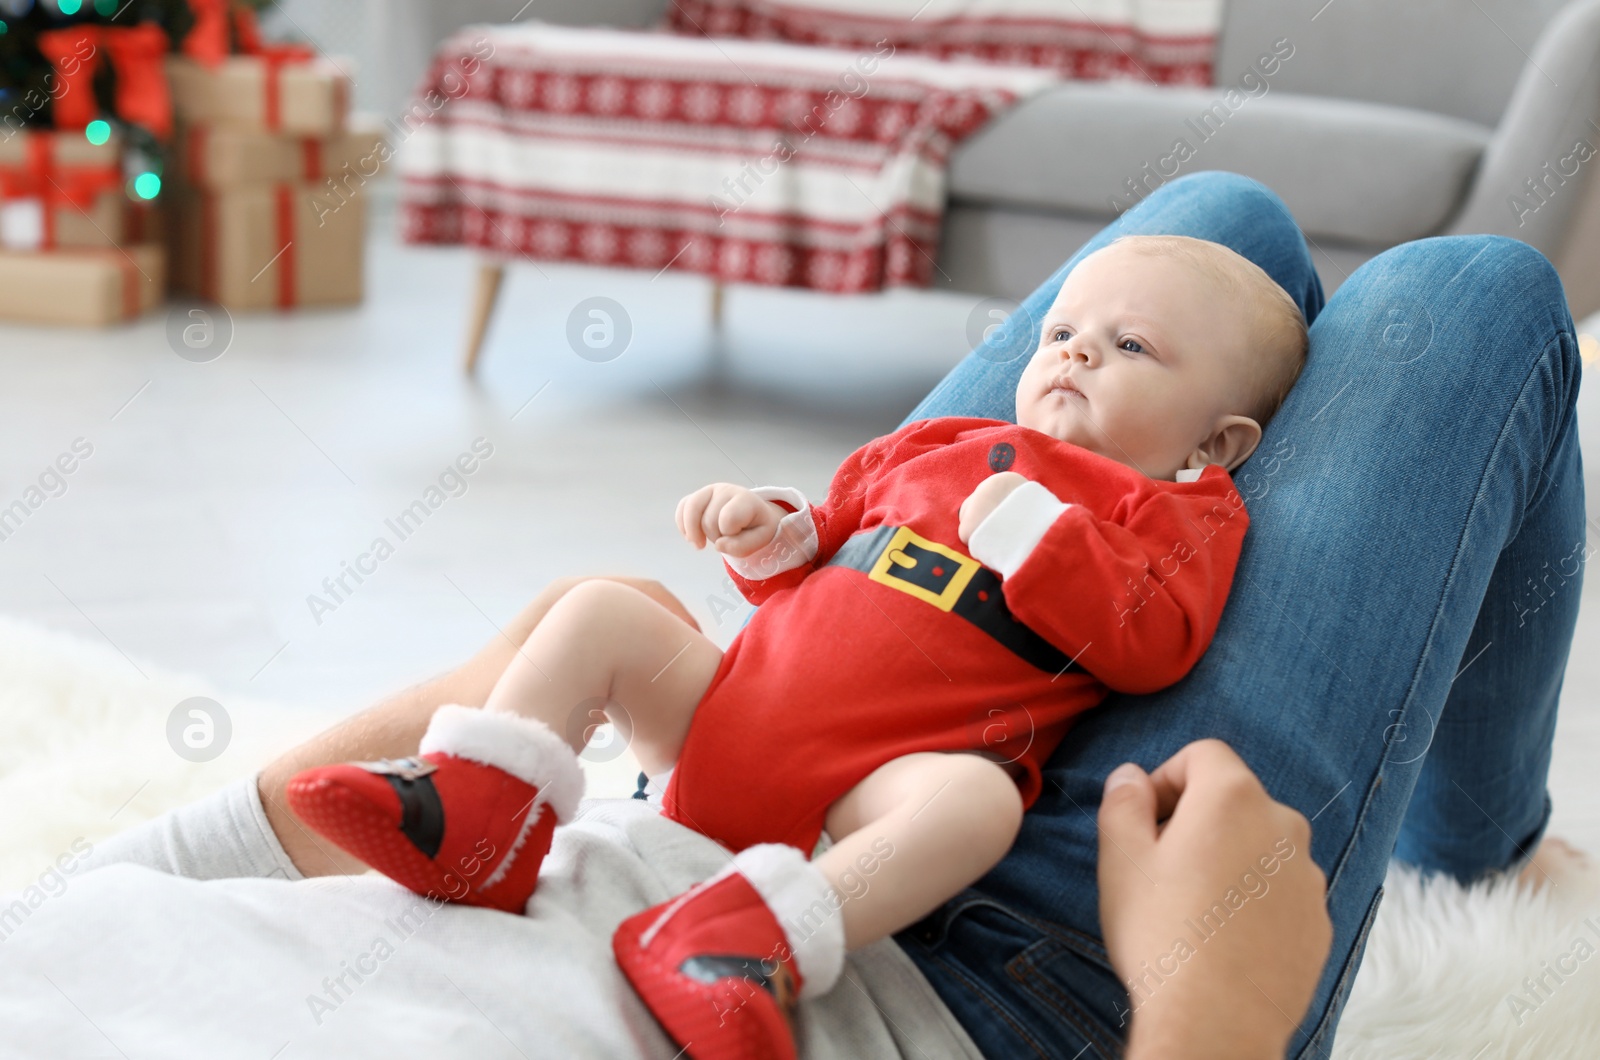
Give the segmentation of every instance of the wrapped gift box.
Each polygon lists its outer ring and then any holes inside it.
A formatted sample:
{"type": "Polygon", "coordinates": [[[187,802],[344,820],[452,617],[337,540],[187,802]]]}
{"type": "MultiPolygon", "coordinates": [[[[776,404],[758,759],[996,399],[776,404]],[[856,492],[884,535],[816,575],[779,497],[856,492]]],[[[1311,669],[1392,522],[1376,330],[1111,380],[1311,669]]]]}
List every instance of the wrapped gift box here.
{"type": "Polygon", "coordinates": [[[183,182],[192,187],[214,189],[290,181],[322,181],[330,177],[342,185],[350,183],[352,173],[357,183],[375,177],[391,156],[381,124],[372,119],[352,119],[348,132],[322,137],[276,135],[260,130],[227,126],[191,125],[180,127],[174,156],[179,162],[183,182]]]}
{"type": "Polygon", "coordinates": [[[166,60],[175,114],[181,123],[232,126],[298,136],[328,136],[344,131],[348,110],[349,82],[343,70],[348,62],[317,58],[277,59],[269,55],[236,55],[225,58],[213,68],[179,56],[166,60]]]}
{"type": "Polygon", "coordinates": [[[54,165],[68,172],[81,169],[108,170],[119,173],[122,148],[120,136],[113,134],[104,144],[91,144],[80,131],[45,131],[24,129],[0,138],[0,172],[26,166],[32,161],[32,153],[44,148],[48,150],[54,165]]]}
{"type": "Polygon", "coordinates": [[[172,279],[175,289],[192,293],[237,310],[352,304],[363,297],[364,201],[358,192],[330,190],[326,183],[294,182],[213,190],[178,187],[172,198],[172,279]]]}
{"type": "Polygon", "coordinates": [[[165,290],[165,255],[160,245],[136,245],[110,250],[64,249],[39,252],[0,251],[0,320],[28,323],[103,326],[134,318],[162,301],[165,290]]]}
{"type": "Polygon", "coordinates": [[[128,201],[122,186],[120,139],[114,136],[102,145],[90,144],[81,133],[25,130],[0,141],[0,247],[11,250],[63,248],[106,248],[118,246],[131,237],[127,227],[128,201]]]}
{"type": "Polygon", "coordinates": [[[127,224],[129,203],[123,191],[117,189],[100,192],[82,205],[64,196],[6,198],[0,205],[0,247],[9,250],[43,250],[55,248],[108,248],[118,246],[133,238],[127,224]]]}

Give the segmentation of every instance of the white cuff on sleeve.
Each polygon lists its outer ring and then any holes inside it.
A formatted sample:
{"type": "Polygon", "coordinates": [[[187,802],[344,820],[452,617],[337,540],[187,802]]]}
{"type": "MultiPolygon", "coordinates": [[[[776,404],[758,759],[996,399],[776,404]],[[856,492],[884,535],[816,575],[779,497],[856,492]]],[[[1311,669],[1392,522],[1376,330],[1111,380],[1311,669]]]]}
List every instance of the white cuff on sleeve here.
{"type": "Polygon", "coordinates": [[[776,536],[767,546],[745,557],[723,556],[724,560],[732,571],[748,581],[758,581],[801,566],[815,558],[819,550],[818,536],[809,503],[801,492],[791,487],[761,486],[751,491],[764,501],[783,501],[797,509],[780,520],[776,536]]]}
{"type": "Polygon", "coordinates": [[[1073,505],[1062,502],[1043,485],[1029,480],[1008,494],[975,528],[967,544],[971,555],[1006,578],[1012,577],[1058,517],[1073,505]]]}

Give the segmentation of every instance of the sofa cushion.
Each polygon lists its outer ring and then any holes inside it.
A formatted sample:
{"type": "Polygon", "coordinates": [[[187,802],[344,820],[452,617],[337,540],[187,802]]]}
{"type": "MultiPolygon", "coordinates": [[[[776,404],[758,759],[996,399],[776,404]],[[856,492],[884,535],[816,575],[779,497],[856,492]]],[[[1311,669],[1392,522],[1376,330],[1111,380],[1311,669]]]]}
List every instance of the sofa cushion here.
{"type": "Polygon", "coordinates": [[[1207,169],[1231,170],[1259,180],[1279,193],[1307,234],[1385,246],[1439,231],[1460,204],[1493,130],[1470,122],[1407,108],[1276,92],[1251,96],[1240,90],[1161,88],[1146,85],[1072,82],[1056,86],[1018,105],[951,153],[948,188],[951,202],[1057,209],[1093,215],[1116,215],[1176,176],[1207,169]]]}

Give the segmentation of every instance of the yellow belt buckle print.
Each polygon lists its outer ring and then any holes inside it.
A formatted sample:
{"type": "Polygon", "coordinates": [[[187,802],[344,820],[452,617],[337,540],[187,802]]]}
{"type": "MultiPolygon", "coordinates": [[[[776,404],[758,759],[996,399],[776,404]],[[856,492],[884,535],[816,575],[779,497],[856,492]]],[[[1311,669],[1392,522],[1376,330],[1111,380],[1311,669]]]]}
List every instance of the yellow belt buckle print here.
{"type": "Polygon", "coordinates": [[[922,537],[907,527],[899,527],[885,546],[868,574],[869,578],[923,600],[947,612],[951,610],[980,567],[977,561],[942,544],[922,537]],[[949,559],[958,567],[942,591],[936,592],[898,576],[897,571],[915,569],[918,562],[903,551],[908,544],[949,559]]]}

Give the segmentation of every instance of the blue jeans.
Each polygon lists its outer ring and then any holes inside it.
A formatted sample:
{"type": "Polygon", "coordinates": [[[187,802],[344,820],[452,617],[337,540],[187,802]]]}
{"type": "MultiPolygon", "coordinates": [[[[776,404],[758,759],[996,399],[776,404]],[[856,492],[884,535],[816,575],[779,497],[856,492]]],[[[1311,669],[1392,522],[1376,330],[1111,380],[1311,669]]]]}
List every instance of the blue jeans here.
{"type": "Polygon", "coordinates": [[[996,329],[906,419],[963,414],[1013,420],[1015,383],[1037,339],[1031,330],[1077,260],[1123,233],[1184,234],[1225,244],[1258,263],[1295,298],[1312,324],[1309,363],[1251,458],[1233,473],[1252,519],[1229,600],[1210,651],[1182,682],[1152,696],[1115,695],[1083,716],[1047,764],[1044,793],[1027,814],[1015,846],[991,873],[896,938],[989,1057],[1112,1057],[1121,1055],[1129,995],[1106,958],[1097,909],[1095,820],[1104,776],[1125,760],[1151,769],[1196,738],[1222,738],[1257,772],[1270,794],[1313,821],[1312,855],[1328,877],[1334,945],[1308,1015],[1291,1041],[1290,1056],[1326,1056],[1378,904],[1390,855],[1464,880],[1514,864],[1538,844],[1551,811],[1545,787],[1559,694],[1579,603],[1585,540],[1583,485],[1574,410],[1581,360],[1557,273],[1535,249],[1506,237],[1466,236],[1419,240],[1389,250],[1361,267],[1326,304],[1303,237],[1279,199],[1256,181],[1210,171],[1166,184],[1094,238],[1022,304],[1027,324],[996,329]]]}

